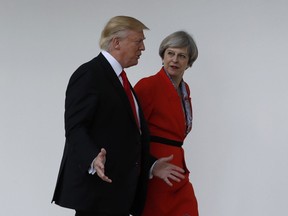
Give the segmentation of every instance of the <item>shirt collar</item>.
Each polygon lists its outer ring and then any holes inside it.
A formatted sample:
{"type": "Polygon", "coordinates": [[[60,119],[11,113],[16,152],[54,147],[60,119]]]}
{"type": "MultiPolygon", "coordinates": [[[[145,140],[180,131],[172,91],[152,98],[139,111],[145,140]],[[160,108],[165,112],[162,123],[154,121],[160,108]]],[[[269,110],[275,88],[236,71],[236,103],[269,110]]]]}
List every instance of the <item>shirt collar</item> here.
{"type": "Polygon", "coordinates": [[[119,77],[121,72],[122,72],[123,69],[119,62],[114,58],[111,54],[104,50],[101,51],[101,52],[110,64],[112,67],[117,76],[119,77]]]}

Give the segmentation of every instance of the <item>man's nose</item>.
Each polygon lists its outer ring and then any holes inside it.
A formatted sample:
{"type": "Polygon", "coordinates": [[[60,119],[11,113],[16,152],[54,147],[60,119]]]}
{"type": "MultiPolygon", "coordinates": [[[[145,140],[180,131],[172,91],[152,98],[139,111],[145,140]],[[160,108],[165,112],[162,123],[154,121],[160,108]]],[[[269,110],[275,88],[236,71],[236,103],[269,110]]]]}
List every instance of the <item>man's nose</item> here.
{"type": "Polygon", "coordinates": [[[143,41],[142,43],[141,41],[140,50],[144,50],[143,51],[145,50],[145,46],[143,41]]]}

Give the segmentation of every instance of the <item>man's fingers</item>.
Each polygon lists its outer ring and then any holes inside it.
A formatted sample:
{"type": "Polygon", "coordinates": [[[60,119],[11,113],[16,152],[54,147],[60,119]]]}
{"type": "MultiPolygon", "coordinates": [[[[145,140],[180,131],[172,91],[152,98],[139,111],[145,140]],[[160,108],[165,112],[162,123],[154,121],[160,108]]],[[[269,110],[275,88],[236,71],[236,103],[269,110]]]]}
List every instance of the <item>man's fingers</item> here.
{"type": "Polygon", "coordinates": [[[111,183],[112,181],[109,177],[105,175],[104,169],[102,169],[98,167],[97,169],[96,167],[96,172],[99,177],[104,181],[111,183]]]}
{"type": "Polygon", "coordinates": [[[169,180],[168,178],[165,178],[163,179],[166,184],[172,187],[173,185],[169,180]]]}
{"type": "Polygon", "coordinates": [[[112,183],[112,181],[113,180],[109,179],[109,177],[104,175],[103,177],[98,176],[104,181],[110,183],[112,183]]]}
{"type": "Polygon", "coordinates": [[[99,158],[97,158],[95,162],[95,167],[97,171],[97,167],[99,169],[103,169],[104,171],[104,164],[105,162],[99,158]]]}
{"type": "Polygon", "coordinates": [[[185,173],[185,170],[177,166],[171,164],[167,167],[168,169],[166,171],[166,175],[164,175],[163,180],[170,186],[172,186],[173,185],[171,181],[179,182],[184,179],[185,179],[185,175],[182,174],[185,173]]]}
{"type": "Polygon", "coordinates": [[[104,172],[104,168],[102,168],[98,166],[95,167],[96,171],[96,172],[101,179],[103,176],[105,176],[104,172]]]}
{"type": "Polygon", "coordinates": [[[173,165],[171,165],[171,171],[172,169],[171,173],[172,172],[185,173],[185,170],[180,167],[173,165]]]}
{"type": "Polygon", "coordinates": [[[180,182],[181,180],[178,178],[172,175],[171,176],[170,175],[168,179],[170,179],[176,182],[180,182]]]}
{"type": "Polygon", "coordinates": [[[182,174],[178,172],[173,171],[169,174],[172,176],[174,176],[181,179],[185,179],[185,175],[182,174]]]}
{"type": "Polygon", "coordinates": [[[112,183],[112,180],[108,178],[110,177],[105,176],[101,179],[104,181],[109,182],[107,183],[112,183]]]}
{"type": "Polygon", "coordinates": [[[179,182],[185,178],[185,177],[186,176],[177,174],[175,175],[171,174],[167,177],[170,179],[174,181],[179,182]]]}
{"type": "Polygon", "coordinates": [[[162,159],[158,159],[162,162],[168,162],[172,160],[173,159],[173,155],[169,155],[171,156],[160,158],[162,159]]]}
{"type": "Polygon", "coordinates": [[[170,171],[171,173],[173,171],[181,173],[185,173],[185,170],[182,168],[176,165],[170,163],[166,163],[165,167],[166,165],[166,170],[170,171]]]}
{"type": "Polygon", "coordinates": [[[103,148],[101,148],[101,150],[99,154],[101,154],[101,156],[106,156],[106,150],[103,148]]]}
{"type": "Polygon", "coordinates": [[[104,181],[108,182],[109,183],[113,182],[112,181],[109,177],[105,175],[105,170],[106,154],[106,150],[103,148],[102,148],[96,158],[96,159],[94,163],[94,167],[98,176],[104,181]]]}

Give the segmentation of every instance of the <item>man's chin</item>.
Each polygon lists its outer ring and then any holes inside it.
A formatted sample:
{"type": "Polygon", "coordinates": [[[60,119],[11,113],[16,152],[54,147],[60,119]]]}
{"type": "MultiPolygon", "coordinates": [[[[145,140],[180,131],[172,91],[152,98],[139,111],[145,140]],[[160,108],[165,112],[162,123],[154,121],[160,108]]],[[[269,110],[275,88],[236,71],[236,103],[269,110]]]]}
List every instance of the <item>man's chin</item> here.
{"type": "Polygon", "coordinates": [[[125,67],[126,68],[128,68],[134,66],[138,64],[138,60],[134,62],[125,67]]]}

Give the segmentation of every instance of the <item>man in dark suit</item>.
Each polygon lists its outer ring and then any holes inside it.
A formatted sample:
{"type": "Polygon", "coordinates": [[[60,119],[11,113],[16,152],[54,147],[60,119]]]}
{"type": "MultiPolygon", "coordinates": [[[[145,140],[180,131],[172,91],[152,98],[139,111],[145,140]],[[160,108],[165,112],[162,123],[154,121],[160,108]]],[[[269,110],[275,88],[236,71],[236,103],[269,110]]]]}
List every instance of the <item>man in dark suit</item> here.
{"type": "Polygon", "coordinates": [[[149,173],[165,180],[172,176],[178,181],[185,176],[181,174],[183,170],[169,163],[171,158],[163,158],[157,161],[149,155],[149,133],[143,115],[136,96],[128,81],[132,93],[134,106],[128,99],[123,87],[124,78],[122,72],[124,68],[137,65],[141,52],[145,50],[143,30],[148,29],[144,24],[135,18],[124,16],[117,16],[109,20],[102,32],[100,41],[101,53],[95,58],[79,67],[70,78],[66,93],[65,108],[65,130],[66,141],[56,186],[52,201],[63,207],[75,209],[77,216],[127,216],[131,214],[137,216],[141,214],[145,202],[147,185],[149,173]],[[132,114],[135,107],[136,113],[132,114]]]}

